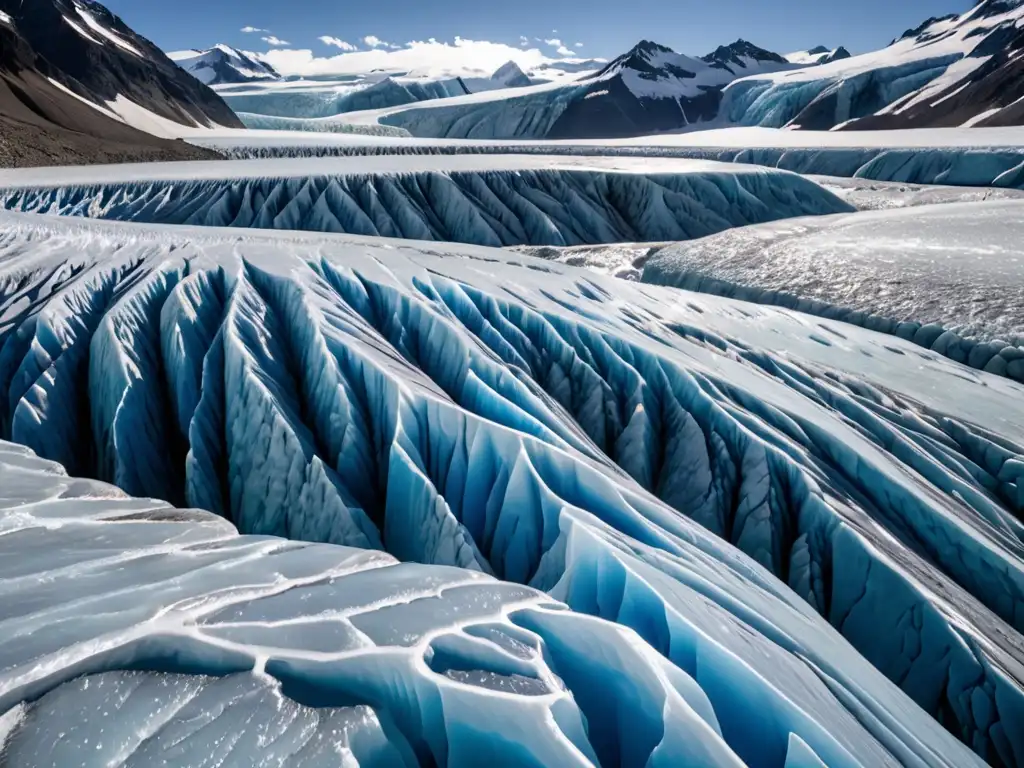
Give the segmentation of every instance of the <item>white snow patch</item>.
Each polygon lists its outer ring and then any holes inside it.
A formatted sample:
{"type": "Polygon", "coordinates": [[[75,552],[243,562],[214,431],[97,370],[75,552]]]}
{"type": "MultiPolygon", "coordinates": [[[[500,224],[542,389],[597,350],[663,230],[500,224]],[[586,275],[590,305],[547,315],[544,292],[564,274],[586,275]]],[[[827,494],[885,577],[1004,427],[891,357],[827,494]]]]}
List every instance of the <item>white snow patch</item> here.
{"type": "Polygon", "coordinates": [[[108,29],[101,24],[87,11],[79,5],[75,3],[75,10],[88,27],[95,32],[122,49],[138,57],[143,58],[143,53],[112,31],[108,29]]]}

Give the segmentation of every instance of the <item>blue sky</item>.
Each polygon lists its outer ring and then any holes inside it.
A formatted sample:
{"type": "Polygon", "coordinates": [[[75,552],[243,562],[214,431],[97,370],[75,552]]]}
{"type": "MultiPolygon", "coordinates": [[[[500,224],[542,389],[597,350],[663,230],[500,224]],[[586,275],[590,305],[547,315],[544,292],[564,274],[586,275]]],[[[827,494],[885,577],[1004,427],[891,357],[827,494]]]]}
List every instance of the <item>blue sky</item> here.
{"type": "Polygon", "coordinates": [[[488,41],[521,48],[521,37],[551,57],[559,47],[543,41],[556,40],[586,56],[614,57],[644,37],[697,56],[739,37],[782,53],[818,45],[845,45],[855,53],[881,47],[898,34],[931,16],[968,10],[973,0],[586,0],[364,0],[357,2],[331,0],[104,0],[106,5],[139,32],[167,50],[203,47],[222,42],[249,50],[264,51],[270,47],[263,37],[288,42],[287,49],[310,49],[314,58],[340,54],[340,49],[322,43],[318,38],[331,37],[365,49],[367,37],[402,45],[413,40],[452,41],[457,35],[465,40],[488,41]],[[268,32],[242,33],[243,27],[257,27],[268,32]]]}

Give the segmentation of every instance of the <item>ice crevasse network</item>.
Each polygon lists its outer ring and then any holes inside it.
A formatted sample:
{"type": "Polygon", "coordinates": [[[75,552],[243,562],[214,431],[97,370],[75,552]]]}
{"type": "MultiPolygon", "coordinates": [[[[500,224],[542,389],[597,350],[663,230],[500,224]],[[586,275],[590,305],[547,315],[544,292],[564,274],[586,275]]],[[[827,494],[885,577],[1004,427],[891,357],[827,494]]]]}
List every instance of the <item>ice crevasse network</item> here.
{"type": "Polygon", "coordinates": [[[412,245],[361,238],[134,226],[3,214],[0,253],[2,435],[79,475],[115,483],[124,491],[216,513],[176,512],[150,502],[108,499],[26,454],[6,448],[3,472],[14,479],[0,547],[11,546],[0,588],[14,596],[0,647],[0,709],[12,709],[7,750],[39,749],[51,718],[112,696],[141,718],[168,689],[182,706],[141,746],[122,733],[120,754],[140,761],[157,749],[195,749],[242,717],[237,757],[263,725],[302,741],[266,709],[283,694],[289,723],[359,723],[353,755],[467,765],[484,754],[501,764],[842,766],[1020,764],[1023,747],[1021,507],[1020,386],[937,359],[923,383],[909,343],[790,313],[656,287],[630,285],[504,252],[457,245],[412,245]],[[45,647],[19,641],[36,626],[62,626],[45,647]],[[123,591],[126,569],[153,599],[123,591]],[[197,711],[209,719],[209,732],[189,730],[197,711]],[[206,576],[220,573],[236,585],[224,592],[206,576]],[[344,593],[366,601],[347,610],[344,593]]]}

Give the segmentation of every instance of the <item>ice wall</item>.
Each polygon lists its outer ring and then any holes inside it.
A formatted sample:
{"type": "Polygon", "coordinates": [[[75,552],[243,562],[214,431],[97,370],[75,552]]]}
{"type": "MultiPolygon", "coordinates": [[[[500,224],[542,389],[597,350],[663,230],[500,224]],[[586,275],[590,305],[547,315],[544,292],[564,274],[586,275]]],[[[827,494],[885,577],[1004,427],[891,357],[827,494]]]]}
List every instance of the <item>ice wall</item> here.
{"type": "MultiPolygon", "coordinates": [[[[404,598],[391,610],[338,559],[339,550],[246,539],[155,559],[147,547],[190,547],[190,533],[121,523],[128,543],[118,544],[111,530],[37,524],[27,501],[0,519],[32,535],[0,538],[20,554],[0,559],[24,575],[2,585],[40,590],[66,607],[15,618],[0,637],[16,638],[60,615],[75,616],[54,639],[59,664],[41,658],[48,647],[7,641],[16,683],[0,684],[0,704],[34,698],[73,676],[126,669],[220,676],[256,668],[274,679],[246,700],[258,708],[277,682],[298,705],[373,708],[389,741],[441,762],[472,761],[489,744],[514,763],[585,760],[602,764],[689,764],[805,765],[813,754],[826,765],[970,765],[972,758],[940,729],[940,722],[984,759],[1009,765],[1022,762],[1024,563],[1021,559],[1024,402],[1018,385],[937,360],[924,378],[908,343],[849,326],[833,337],[807,316],[668,289],[630,284],[490,249],[450,245],[412,246],[361,238],[144,227],[4,214],[0,219],[0,379],[6,392],[2,434],[49,456],[71,457],[81,474],[218,512],[245,532],[386,551],[401,560],[459,568],[453,577],[496,590],[490,597],[446,589],[437,604],[404,598]],[[120,599],[135,628],[124,632],[151,656],[139,659],[114,641],[107,656],[77,632],[108,633],[120,599]],[[148,620],[168,590],[200,631],[148,620]],[[27,556],[30,541],[66,559],[67,586],[38,579],[48,558],[27,556]],[[321,604],[356,625],[287,635],[311,616],[334,622],[321,604]],[[242,571],[269,584],[255,599],[224,560],[237,555],[242,571]],[[187,585],[216,594],[219,575],[233,588],[214,600],[184,590],[175,569],[188,568],[187,585]],[[575,612],[552,610],[536,592],[489,581],[485,574],[547,592],[575,612]],[[142,574],[125,589],[123,550],[135,547],[142,574]],[[328,636],[327,655],[287,650],[328,636]],[[367,601],[357,623],[339,596],[367,601]],[[291,551],[310,596],[291,583],[291,551]],[[91,559],[99,573],[84,579],[75,558],[91,559]],[[148,578],[158,579],[152,602],[138,597],[148,578]],[[410,646],[375,661],[374,646],[410,646]],[[433,629],[457,614],[460,634],[433,629]],[[503,710],[486,709],[497,687],[503,710]],[[97,562],[96,536],[111,548],[97,562]]],[[[428,573],[366,551],[350,555],[381,566],[368,581],[392,594],[391,574],[405,573],[419,590],[428,573]]],[[[83,700],[73,686],[46,703],[59,714],[83,700]]],[[[126,682],[115,676],[96,683],[118,696],[126,682]]],[[[213,680],[166,683],[204,691],[213,680]]],[[[77,514],[71,504],[56,504],[51,514],[77,514]]],[[[93,517],[113,517],[91,502],[93,517]]]]}
{"type": "Polygon", "coordinates": [[[773,172],[732,172],[726,167],[697,166],[692,172],[604,171],[599,168],[546,168],[532,159],[520,170],[424,171],[333,175],[108,182],[79,186],[11,188],[0,192],[0,206],[9,210],[156,223],[297,230],[460,242],[494,246],[523,245],[573,245],[604,242],[685,240],[744,225],[795,216],[849,211],[852,207],[814,183],[793,174],[773,172]]]}
{"type": "Polygon", "coordinates": [[[269,142],[233,137],[229,139],[195,139],[194,143],[214,149],[231,159],[333,157],[371,155],[402,155],[509,154],[573,156],[686,158],[759,165],[810,175],[822,175],[908,183],[1024,189],[1024,151],[1015,147],[855,148],[815,147],[791,148],[758,147],[745,149],[667,146],[575,145],[564,143],[465,145],[393,144],[373,146],[302,141],[293,143],[278,137],[269,142]]]}

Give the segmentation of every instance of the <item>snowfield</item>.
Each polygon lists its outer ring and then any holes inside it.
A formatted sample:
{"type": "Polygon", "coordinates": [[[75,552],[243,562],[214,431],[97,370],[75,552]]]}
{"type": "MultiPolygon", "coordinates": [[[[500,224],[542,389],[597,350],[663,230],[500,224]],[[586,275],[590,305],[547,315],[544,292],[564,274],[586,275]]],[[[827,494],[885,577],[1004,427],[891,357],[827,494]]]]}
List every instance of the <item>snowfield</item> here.
{"type": "Polygon", "coordinates": [[[966,364],[1024,381],[1024,201],[991,201],[931,206],[789,221],[732,230],[688,244],[673,245],[658,252],[645,264],[644,281],[785,306],[899,335],[966,364]]]}
{"type": "Polygon", "coordinates": [[[849,211],[853,208],[816,184],[792,173],[694,160],[510,155],[405,156],[208,162],[0,171],[0,208],[26,212],[49,213],[146,222],[350,233],[492,245],[567,245],[645,240],[687,240],[733,227],[788,217],[849,211]]]}
{"type": "Polygon", "coordinates": [[[490,248],[341,236],[141,225],[0,213],[0,437],[127,492],[216,513],[180,512],[65,475],[20,449],[0,447],[0,707],[6,754],[27,765],[66,764],[75,749],[96,749],[113,764],[251,759],[252,750],[303,765],[330,741],[362,764],[629,765],[962,766],[1022,761],[1024,699],[1024,524],[1024,386],[928,353],[909,341],[787,310],[622,281],[490,248]],[[78,724],[55,743],[51,729],[74,719],[78,724]],[[116,706],[117,721],[81,717],[116,706]]]}

